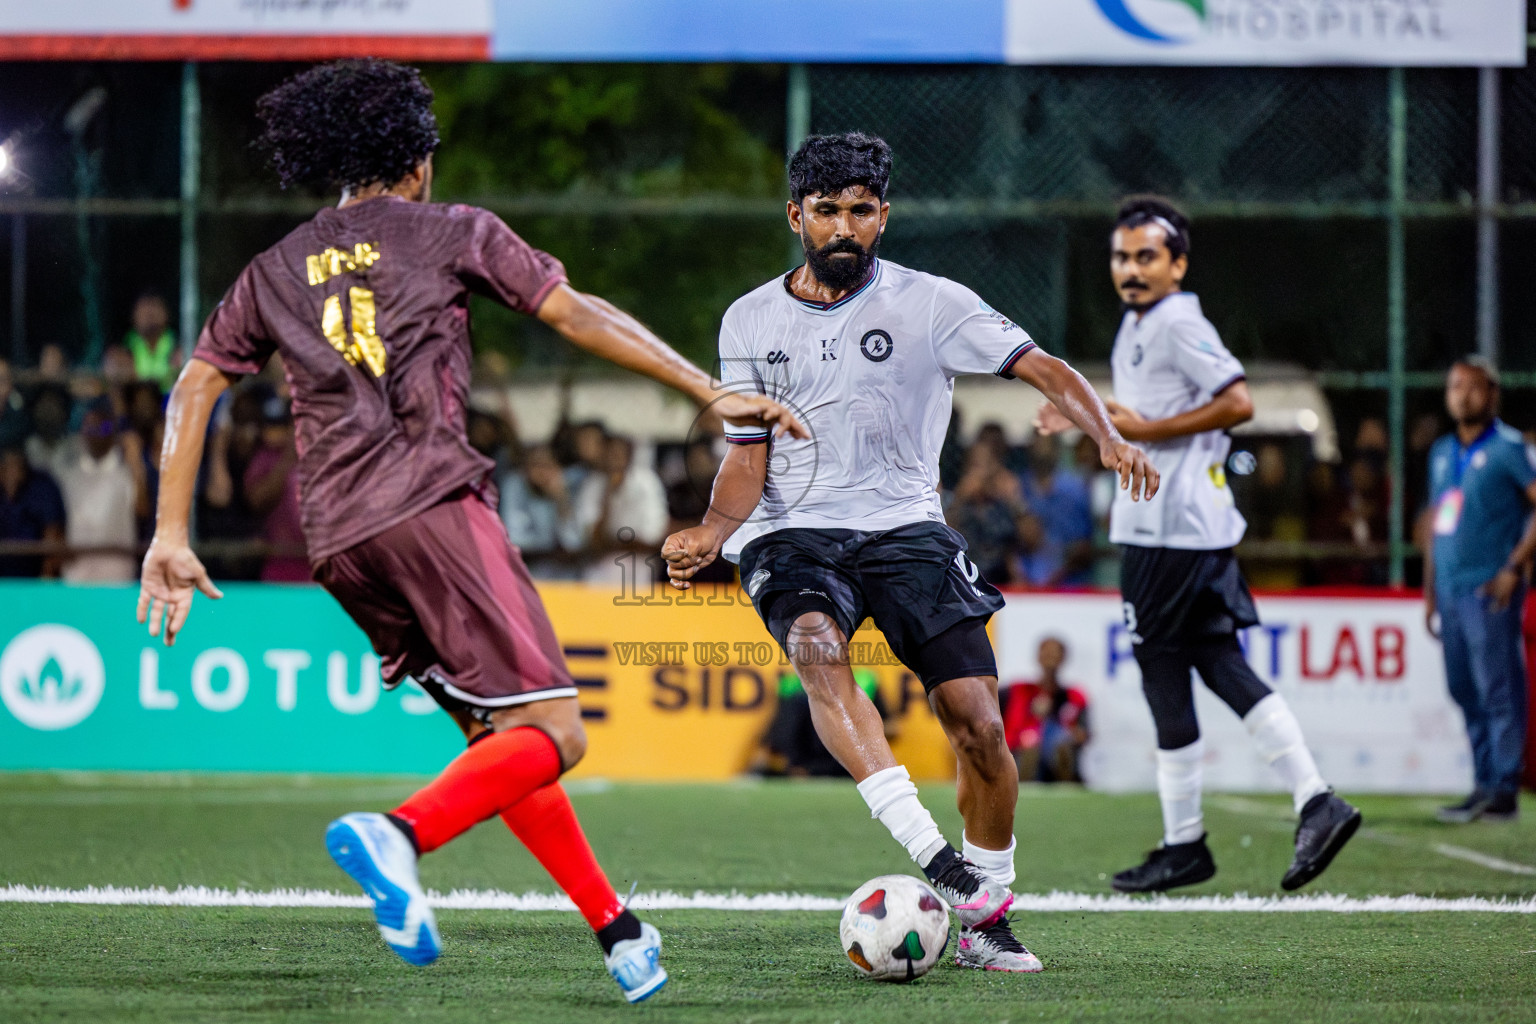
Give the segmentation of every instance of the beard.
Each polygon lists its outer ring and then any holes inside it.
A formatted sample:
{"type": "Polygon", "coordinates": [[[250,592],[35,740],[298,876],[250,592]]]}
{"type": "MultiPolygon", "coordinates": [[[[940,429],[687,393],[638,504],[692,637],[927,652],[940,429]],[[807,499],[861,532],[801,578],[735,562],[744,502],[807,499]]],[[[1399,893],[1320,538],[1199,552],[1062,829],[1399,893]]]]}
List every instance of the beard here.
{"type": "Polygon", "coordinates": [[[851,239],[840,239],[819,248],[814,247],[803,233],[802,241],[807,263],[811,271],[820,282],[834,290],[843,291],[850,289],[863,282],[868,275],[878,253],[879,235],[867,250],[851,239]],[[841,253],[851,254],[854,259],[834,259],[835,255],[841,253]]]}

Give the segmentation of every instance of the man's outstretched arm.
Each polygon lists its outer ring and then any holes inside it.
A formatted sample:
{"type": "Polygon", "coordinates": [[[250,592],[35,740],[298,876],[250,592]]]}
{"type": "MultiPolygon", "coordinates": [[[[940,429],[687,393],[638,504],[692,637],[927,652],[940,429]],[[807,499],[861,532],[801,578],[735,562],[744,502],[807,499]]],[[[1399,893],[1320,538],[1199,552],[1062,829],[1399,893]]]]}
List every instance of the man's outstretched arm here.
{"type": "Polygon", "coordinates": [[[1131,410],[1112,401],[1107,404],[1115,424],[1123,436],[1134,441],[1158,442],[1218,430],[1228,430],[1252,419],[1254,410],[1250,392],[1245,381],[1238,380],[1229,384],[1205,405],[1164,419],[1148,420],[1131,410]]]}
{"type": "Polygon", "coordinates": [[[751,515],[760,501],[767,474],[768,443],[746,445],[731,444],[714,481],[710,504],[700,525],[680,531],[667,538],[660,553],[668,565],[668,574],[673,587],[689,590],[694,575],[717,558],[724,543],[751,515]]]}
{"type": "Polygon", "coordinates": [[[1132,500],[1151,499],[1161,485],[1158,472],[1144,452],[1126,440],[1103,402],[1082,375],[1064,361],[1049,355],[1036,348],[1030,348],[1016,360],[1009,369],[1013,376],[1035,387],[1063,417],[1082,430],[1098,444],[1103,466],[1118,473],[1122,489],[1129,488],[1132,500]]]}
{"type": "Polygon", "coordinates": [[[701,407],[709,408],[732,425],[767,425],[777,436],[785,434],[802,439],[810,437],[806,428],[785,406],[763,395],[725,391],[712,377],[688,361],[632,316],[599,297],[577,291],[564,283],[553,288],[537,309],[537,317],[558,331],[575,345],[602,358],[683,392],[701,407]]]}
{"type": "Polygon", "coordinates": [[[230,385],[232,377],[206,361],[191,358],[176,382],[169,403],[160,466],[160,479],[155,534],[143,563],[137,617],[140,623],[148,622],[151,636],[160,636],[163,621],[165,644],[172,645],[190,611],[194,590],[199,590],[212,599],[222,597],[189,545],[189,520],[194,487],[200,464],[207,427],[214,405],[230,385]]]}

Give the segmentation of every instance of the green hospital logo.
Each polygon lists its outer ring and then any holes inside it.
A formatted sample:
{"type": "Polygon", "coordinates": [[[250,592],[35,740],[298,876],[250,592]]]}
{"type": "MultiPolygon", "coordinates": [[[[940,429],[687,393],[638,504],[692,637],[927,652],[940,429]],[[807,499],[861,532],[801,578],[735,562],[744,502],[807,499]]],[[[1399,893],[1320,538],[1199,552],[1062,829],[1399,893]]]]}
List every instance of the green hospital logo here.
{"type": "Polygon", "coordinates": [[[1166,19],[1155,18],[1156,12],[1177,6],[1190,9],[1202,22],[1206,19],[1206,0],[1094,0],[1100,10],[1109,21],[1122,31],[1134,37],[1145,41],[1165,44],[1187,42],[1187,37],[1173,34],[1162,25],[1166,19]]]}
{"type": "Polygon", "coordinates": [[[104,691],[105,671],[100,653],[90,639],[72,627],[56,624],[43,624],[23,631],[15,636],[0,654],[0,700],[15,718],[25,725],[38,730],[59,730],[72,727],[87,718],[97,707],[104,691]]]}

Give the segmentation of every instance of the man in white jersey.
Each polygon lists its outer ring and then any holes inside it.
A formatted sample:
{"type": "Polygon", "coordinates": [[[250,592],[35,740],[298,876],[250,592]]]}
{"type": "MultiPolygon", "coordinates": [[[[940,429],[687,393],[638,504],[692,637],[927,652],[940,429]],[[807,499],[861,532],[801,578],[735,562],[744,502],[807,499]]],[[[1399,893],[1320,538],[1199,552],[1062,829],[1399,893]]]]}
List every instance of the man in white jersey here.
{"type": "Polygon", "coordinates": [[[1155,493],[1158,479],[1145,455],[1118,436],[1102,403],[1075,370],[1038,350],[1026,333],[960,285],[875,258],[890,206],[884,200],[891,167],[890,149],[881,139],[852,134],[809,138],[790,161],[789,223],[804,245],[806,265],[749,293],[728,309],[721,328],[721,379],[740,391],[774,396],[797,411],[814,436],[806,441],[770,440],[766,431],[734,428],[703,524],[670,537],[662,552],[677,587],[720,554],[739,562],[746,592],[803,680],[818,737],[855,780],[868,805],[951,905],[962,924],[956,962],[965,967],[1036,972],[1042,965],[1014,936],[1005,915],[1012,902],[1016,768],[1004,742],[997,697],[996,662],[984,625],[1003,600],[965,556],[965,540],[945,524],[937,491],[939,454],[950,412],[954,377],[989,372],[1033,384],[1100,443],[1102,460],[1136,496],[1155,493]],[[846,641],[869,615],[898,658],[918,675],[957,755],[964,855],[946,842],[885,739],[880,717],[850,671],[846,641]]]}
{"type": "MultiPolygon", "coordinates": [[[[1154,500],[1135,504],[1117,497],[1111,513],[1110,540],[1124,546],[1121,585],[1125,617],[1157,733],[1157,777],[1164,822],[1164,842],[1142,864],[1115,875],[1112,887],[1123,892],[1161,891],[1204,881],[1216,874],[1201,814],[1201,775],[1204,750],[1194,707],[1191,670],[1244,720],[1259,753],[1291,789],[1298,818],[1294,860],[1280,882],[1285,890],[1297,889],[1321,873],[1360,825],[1360,812],[1333,793],[1320,774],[1287,702],[1259,679],[1244,657],[1236,631],[1259,623],[1255,607],[1232,550],[1247,526],[1226,484],[1225,465],[1231,446],[1227,431],[1253,416],[1242,365],[1226,350],[1214,326],[1203,316],[1198,298],[1179,287],[1188,269],[1189,223],[1182,213],[1161,198],[1137,197],[1122,205],[1112,237],[1112,276],[1126,310],[1111,356],[1115,400],[1108,404],[1124,437],[1145,443],[1163,483],[1154,500]]],[[[1046,434],[1071,426],[1057,410],[1045,409],[1036,425],[1046,434]]]]}

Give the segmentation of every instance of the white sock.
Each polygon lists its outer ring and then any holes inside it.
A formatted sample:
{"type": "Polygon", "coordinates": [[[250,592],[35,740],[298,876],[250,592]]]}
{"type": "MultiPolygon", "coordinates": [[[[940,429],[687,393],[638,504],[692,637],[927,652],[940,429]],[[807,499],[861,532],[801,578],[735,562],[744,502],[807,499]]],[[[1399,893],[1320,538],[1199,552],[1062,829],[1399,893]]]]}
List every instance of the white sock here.
{"type": "Polygon", "coordinates": [[[998,851],[985,849],[974,845],[967,837],[963,837],[963,856],[990,878],[1006,886],[1011,886],[1016,878],[1014,859],[1016,848],[1016,837],[1010,837],[1010,844],[1006,849],[998,851]]]}
{"type": "Polygon", "coordinates": [[[1186,746],[1175,750],[1157,750],[1157,782],[1165,828],[1164,845],[1184,844],[1198,840],[1204,833],[1201,803],[1204,745],[1201,738],[1186,746]]]}
{"type": "Polygon", "coordinates": [[[871,816],[880,820],[920,867],[926,867],[935,855],[947,845],[932,816],[918,799],[917,788],[904,767],[899,765],[872,774],[856,786],[871,810],[871,816]]]}
{"type": "Polygon", "coordinates": [[[1292,792],[1295,812],[1299,814],[1309,799],[1329,789],[1319,772],[1294,715],[1280,694],[1272,693],[1257,703],[1243,719],[1261,757],[1275,769],[1292,792]]]}

